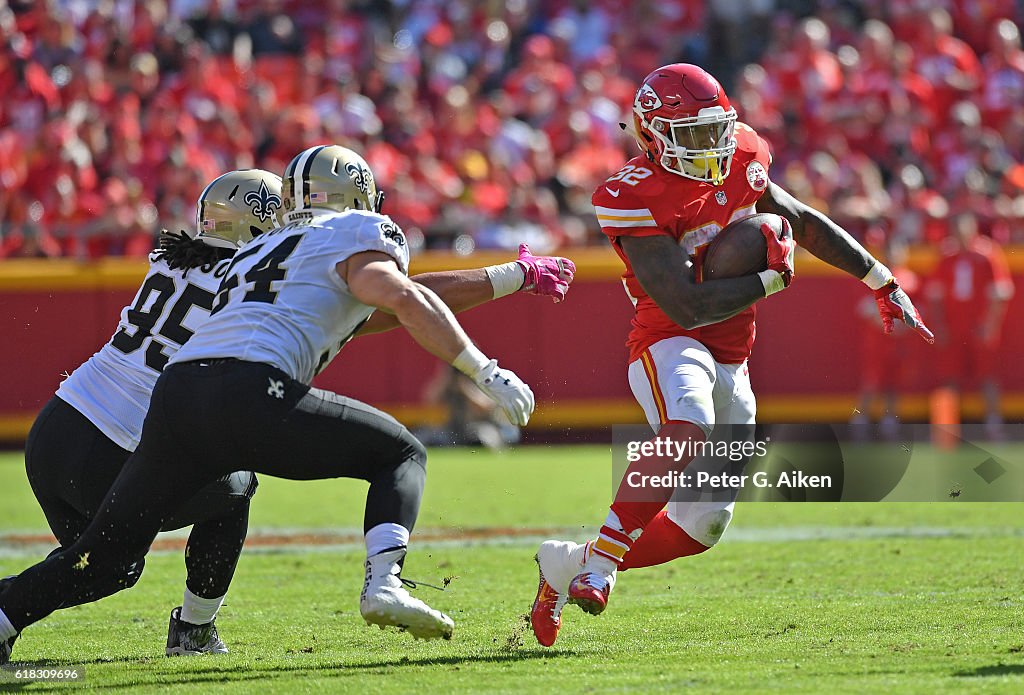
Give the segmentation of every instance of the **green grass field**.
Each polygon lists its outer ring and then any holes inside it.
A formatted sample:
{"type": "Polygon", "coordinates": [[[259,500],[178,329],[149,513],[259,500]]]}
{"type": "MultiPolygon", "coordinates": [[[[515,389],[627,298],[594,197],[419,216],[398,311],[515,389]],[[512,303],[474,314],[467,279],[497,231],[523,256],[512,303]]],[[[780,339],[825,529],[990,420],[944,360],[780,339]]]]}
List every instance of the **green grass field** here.
{"type": "MultiPolygon", "coordinates": [[[[691,689],[702,692],[1024,692],[1024,584],[1020,560],[1024,546],[1024,505],[949,502],[924,504],[740,504],[731,530],[714,551],[660,567],[622,573],[608,611],[597,619],[569,606],[557,647],[539,648],[523,620],[535,591],[534,534],[553,527],[582,540],[602,521],[610,492],[610,455],[607,447],[528,447],[501,454],[467,451],[432,451],[428,490],[418,530],[436,539],[415,545],[404,574],[433,583],[455,576],[446,593],[421,588],[421,596],[457,620],[452,642],[415,642],[407,635],[365,627],[358,614],[362,553],[353,545],[255,547],[244,554],[217,626],[233,653],[221,658],[168,659],[163,656],[167,614],[181,599],[184,566],[178,552],[153,553],[138,587],[98,603],[61,612],[27,630],[16,645],[15,660],[50,666],[83,665],[87,687],[126,692],[192,692],[200,687],[213,692],[610,692],[691,689]]],[[[252,537],[289,529],[350,530],[360,527],[364,485],[351,481],[296,483],[265,478],[253,503],[252,537]]],[[[28,488],[18,454],[0,455],[0,534],[40,532],[46,526],[28,488]]],[[[18,571],[41,555],[0,539],[0,574],[18,571]]],[[[75,686],[56,683],[7,685],[28,692],[62,692],[75,686]]],[[[1020,450],[1005,450],[1006,459],[1020,460],[1020,450]]]]}

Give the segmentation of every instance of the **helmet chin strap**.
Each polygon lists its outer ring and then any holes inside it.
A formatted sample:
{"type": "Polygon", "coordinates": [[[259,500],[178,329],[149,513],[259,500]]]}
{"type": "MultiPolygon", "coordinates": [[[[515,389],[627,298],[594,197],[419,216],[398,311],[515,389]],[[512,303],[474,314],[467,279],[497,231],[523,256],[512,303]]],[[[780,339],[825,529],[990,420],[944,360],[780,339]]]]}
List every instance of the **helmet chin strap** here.
{"type": "Polygon", "coordinates": [[[695,179],[709,182],[718,187],[724,180],[724,175],[719,157],[712,151],[703,151],[699,156],[688,158],[676,157],[682,170],[695,179]]]}
{"type": "Polygon", "coordinates": [[[711,152],[705,152],[703,159],[708,174],[710,174],[712,182],[717,186],[721,184],[723,180],[719,159],[711,152]]]}

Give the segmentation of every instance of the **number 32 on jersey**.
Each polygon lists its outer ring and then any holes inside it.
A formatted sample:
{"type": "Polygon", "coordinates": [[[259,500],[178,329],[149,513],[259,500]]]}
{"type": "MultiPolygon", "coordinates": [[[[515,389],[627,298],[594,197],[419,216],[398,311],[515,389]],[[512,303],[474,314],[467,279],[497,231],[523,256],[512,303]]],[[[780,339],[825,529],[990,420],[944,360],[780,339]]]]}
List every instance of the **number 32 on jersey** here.
{"type": "Polygon", "coordinates": [[[607,179],[607,182],[620,182],[625,185],[631,186],[635,186],[641,181],[652,175],[653,171],[645,167],[639,167],[627,164],[615,174],[607,179]]]}

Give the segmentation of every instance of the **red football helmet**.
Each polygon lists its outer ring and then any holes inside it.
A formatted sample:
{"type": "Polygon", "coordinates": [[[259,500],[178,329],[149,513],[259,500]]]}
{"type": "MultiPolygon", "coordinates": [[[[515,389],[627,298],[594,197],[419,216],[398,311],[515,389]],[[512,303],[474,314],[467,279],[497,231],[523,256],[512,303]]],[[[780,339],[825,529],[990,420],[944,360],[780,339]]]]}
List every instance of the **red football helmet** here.
{"type": "Polygon", "coordinates": [[[720,184],[728,175],[736,144],[733,136],[737,115],[721,85],[714,77],[696,65],[677,63],[661,67],[648,74],[637,93],[633,104],[635,136],[640,147],[650,159],[668,171],[687,178],[720,184]]]}

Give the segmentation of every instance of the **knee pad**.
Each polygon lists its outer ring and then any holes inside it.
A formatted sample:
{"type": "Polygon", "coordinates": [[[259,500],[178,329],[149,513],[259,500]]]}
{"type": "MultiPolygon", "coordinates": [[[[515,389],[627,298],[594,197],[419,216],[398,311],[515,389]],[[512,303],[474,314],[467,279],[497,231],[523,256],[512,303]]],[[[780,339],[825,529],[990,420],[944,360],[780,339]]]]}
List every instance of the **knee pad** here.
{"type": "Polygon", "coordinates": [[[406,460],[411,461],[416,464],[425,471],[427,459],[427,452],[425,447],[419,439],[410,432],[406,431],[406,435],[404,438],[406,445],[405,453],[406,455],[406,460]]]}
{"type": "Polygon", "coordinates": [[[256,474],[250,471],[236,471],[223,478],[224,484],[223,494],[228,497],[238,498],[244,500],[246,504],[255,494],[258,487],[258,480],[256,474]]]}
{"type": "Polygon", "coordinates": [[[172,531],[198,523],[226,518],[246,513],[251,499],[255,493],[258,486],[258,481],[254,473],[247,471],[237,471],[222,477],[205,486],[176,510],[163,524],[161,531],[172,531]]]}
{"type": "Polygon", "coordinates": [[[672,512],[676,511],[670,508],[669,517],[693,539],[710,548],[717,544],[729,525],[733,515],[732,511],[734,505],[730,503],[724,506],[720,504],[704,502],[688,503],[679,515],[672,512]]]}

